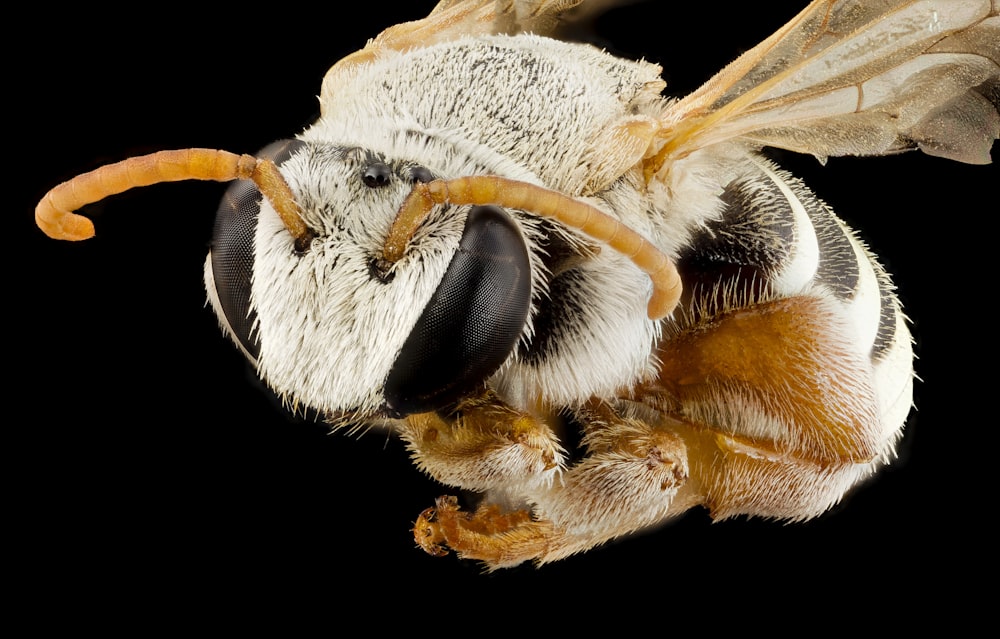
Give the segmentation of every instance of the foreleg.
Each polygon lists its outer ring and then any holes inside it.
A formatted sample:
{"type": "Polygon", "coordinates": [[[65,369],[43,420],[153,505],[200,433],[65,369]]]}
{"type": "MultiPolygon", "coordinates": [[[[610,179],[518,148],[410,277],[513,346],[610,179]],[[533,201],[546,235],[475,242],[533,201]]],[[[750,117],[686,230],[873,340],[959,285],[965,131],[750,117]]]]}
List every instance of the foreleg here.
{"type": "Polygon", "coordinates": [[[589,453],[585,459],[562,474],[558,481],[530,492],[526,497],[534,506],[530,513],[526,510],[508,511],[488,502],[472,513],[461,512],[454,498],[440,498],[435,507],[422,513],[414,529],[417,542],[430,553],[440,555],[452,549],[462,557],[481,560],[492,569],[511,566],[530,560],[540,563],[552,561],[659,522],[669,515],[674,495],[688,478],[685,443],[669,429],[637,418],[622,417],[605,404],[594,403],[577,414],[586,432],[583,444],[589,453]]]}
{"type": "Polygon", "coordinates": [[[494,490],[522,490],[538,484],[549,484],[558,471],[563,459],[563,453],[554,434],[542,420],[530,414],[510,408],[491,392],[485,393],[465,400],[450,414],[428,413],[408,416],[400,432],[418,467],[443,484],[478,492],[494,490]]]}

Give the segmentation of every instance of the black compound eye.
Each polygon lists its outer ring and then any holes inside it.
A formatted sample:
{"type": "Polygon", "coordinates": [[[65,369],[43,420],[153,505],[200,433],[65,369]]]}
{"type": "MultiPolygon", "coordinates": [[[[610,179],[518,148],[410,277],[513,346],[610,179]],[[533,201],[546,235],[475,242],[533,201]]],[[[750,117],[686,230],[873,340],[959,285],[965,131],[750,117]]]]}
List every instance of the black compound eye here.
{"type": "Polygon", "coordinates": [[[262,149],[257,153],[256,157],[260,159],[270,159],[275,165],[280,166],[296,152],[307,145],[300,140],[292,139],[283,139],[271,143],[262,149]]]}
{"type": "MultiPolygon", "coordinates": [[[[214,225],[211,252],[212,273],[216,295],[225,318],[236,338],[251,357],[256,358],[259,353],[259,343],[251,331],[257,316],[250,302],[255,230],[260,210],[261,193],[249,179],[232,182],[219,205],[214,225]]],[[[303,142],[296,140],[280,140],[267,146],[257,154],[257,158],[267,158],[279,165],[286,160],[297,150],[304,146],[303,142]]]]}
{"type": "Polygon", "coordinates": [[[470,211],[459,247],[438,286],[403,346],[386,380],[384,391],[387,414],[396,417],[442,408],[460,399],[480,385],[499,368],[517,344],[528,316],[531,299],[531,276],[528,252],[517,226],[507,214],[496,206],[473,207],[470,211]]]}
{"type": "Polygon", "coordinates": [[[375,162],[368,165],[362,173],[362,179],[365,185],[371,188],[377,188],[385,186],[390,182],[392,172],[389,166],[380,162],[375,162]]]}

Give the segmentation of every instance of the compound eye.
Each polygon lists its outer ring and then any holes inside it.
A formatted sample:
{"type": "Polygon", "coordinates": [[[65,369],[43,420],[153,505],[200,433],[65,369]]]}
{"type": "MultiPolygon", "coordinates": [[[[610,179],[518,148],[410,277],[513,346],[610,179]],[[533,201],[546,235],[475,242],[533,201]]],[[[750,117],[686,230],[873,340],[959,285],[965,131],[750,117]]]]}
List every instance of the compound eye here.
{"type": "MultiPolygon", "coordinates": [[[[214,225],[210,256],[215,293],[224,316],[234,336],[250,357],[256,359],[259,354],[259,343],[251,331],[257,317],[250,300],[254,252],[254,238],[262,196],[252,181],[240,180],[232,183],[226,191],[218,208],[214,225]]],[[[303,142],[296,140],[280,140],[269,145],[258,153],[257,157],[270,159],[278,165],[285,161],[297,150],[304,146],[303,142]]]]}
{"type": "Polygon", "coordinates": [[[404,344],[386,380],[384,391],[387,413],[394,417],[439,409],[457,401],[480,385],[502,365],[518,342],[529,313],[531,298],[531,276],[528,252],[519,230],[513,220],[501,209],[489,205],[470,209],[460,245],[437,288],[404,344]]]}

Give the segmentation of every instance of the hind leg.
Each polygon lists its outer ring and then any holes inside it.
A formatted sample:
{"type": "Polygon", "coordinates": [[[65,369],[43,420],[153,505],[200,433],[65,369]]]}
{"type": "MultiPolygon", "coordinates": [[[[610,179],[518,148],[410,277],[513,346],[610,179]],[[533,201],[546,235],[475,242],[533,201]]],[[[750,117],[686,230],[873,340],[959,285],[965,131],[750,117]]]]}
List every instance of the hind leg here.
{"type": "Polygon", "coordinates": [[[805,296],[763,302],[707,317],[669,337],[659,354],[663,365],[658,379],[636,390],[632,400],[618,400],[613,407],[595,401],[579,412],[587,456],[554,482],[514,495],[528,505],[512,512],[491,501],[470,514],[459,510],[455,501],[444,499],[420,516],[414,531],[419,543],[431,553],[442,554],[449,548],[464,557],[482,560],[492,569],[528,561],[549,562],[661,521],[697,505],[705,505],[716,519],[740,514],[794,520],[816,516],[838,501],[847,489],[869,474],[892,447],[894,430],[881,424],[870,364],[824,300],[805,296]]]}

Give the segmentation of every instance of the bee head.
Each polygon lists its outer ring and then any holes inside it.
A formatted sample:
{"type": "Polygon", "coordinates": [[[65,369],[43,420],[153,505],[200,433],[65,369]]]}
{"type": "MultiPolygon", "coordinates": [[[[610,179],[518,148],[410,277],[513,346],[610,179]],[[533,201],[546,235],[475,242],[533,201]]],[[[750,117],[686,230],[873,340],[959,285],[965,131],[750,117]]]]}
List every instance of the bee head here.
{"type": "Polygon", "coordinates": [[[209,299],[225,330],[256,366],[262,378],[288,402],[332,413],[351,411],[363,416],[380,415],[395,418],[442,408],[473,392],[507,360],[523,333],[531,306],[531,271],[528,250],[517,223],[503,210],[495,206],[445,207],[416,233],[404,257],[390,264],[382,258],[384,240],[400,203],[415,184],[433,179],[432,169],[409,162],[391,161],[366,151],[307,144],[298,140],[276,142],[259,153],[278,165],[293,191],[311,239],[300,246],[252,181],[233,182],[220,203],[205,271],[209,299]]]}

